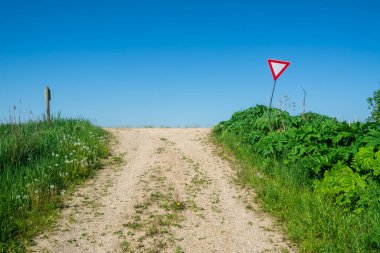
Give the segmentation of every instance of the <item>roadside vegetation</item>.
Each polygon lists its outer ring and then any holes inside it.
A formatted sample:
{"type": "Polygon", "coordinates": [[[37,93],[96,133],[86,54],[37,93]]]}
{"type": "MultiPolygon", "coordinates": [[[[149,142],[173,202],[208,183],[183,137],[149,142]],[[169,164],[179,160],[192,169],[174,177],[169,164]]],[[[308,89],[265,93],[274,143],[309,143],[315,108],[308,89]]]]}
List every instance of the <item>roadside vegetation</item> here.
{"type": "Polygon", "coordinates": [[[101,159],[107,156],[109,152],[108,142],[109,136],[104,130],[84,120],[58,119],[50,123],[38,121],[31,121],[24,123],[14,123],[0,124],[0,252],[24,252],[33,235],[45,228],[54,221],[56,210],[62,206],[62,200],[72,186],[93,175],[94,171],[101,166],[101,159]]]}
{"type": "Polygon", "coordinates": [[[260,105],[234,114],[230,120],[219,123],[212,131],[216,141],[232,153],[240,165],[239,176],[246,184],[255,188],[259,200],[265,209],[273,213],[284,226],[290,238],[299,244],[301,251],[306,252],[380,252],[380,91],[379,89],[368,101],[372,112],[367,122],[357,122],[352,124],[314,113],[307,113],[292,117],[288,112],[260,105]]]}

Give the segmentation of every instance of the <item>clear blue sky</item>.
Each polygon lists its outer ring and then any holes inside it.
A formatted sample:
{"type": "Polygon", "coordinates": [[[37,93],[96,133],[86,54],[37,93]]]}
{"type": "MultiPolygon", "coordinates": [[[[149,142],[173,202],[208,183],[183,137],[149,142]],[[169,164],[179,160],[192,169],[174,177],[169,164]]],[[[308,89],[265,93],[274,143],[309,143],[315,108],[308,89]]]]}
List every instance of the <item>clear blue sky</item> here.
{"type": "Polygon", "coordinates": [[[268,104],[273,81],[267,62],[268,58],[292,61],[291,65],[278,80],[273,104],[279,108],[279,99],[287,94],[296,104],[296,113],[300,113],[303,94],[302,89],[307,91],[306,110],[337,117],[342,120],[363,120],[369,115],[366,100],[380,85],[380,0],[316,1],[208,1],[188,0],[166,1],[162,0],[88,1],[73,0],[57,1],[10,1],[0,0],[0,118],[3,122],[13,104],[24,115],[31,110],[36,116],[44,112],[44,86],[49,83],[53,93],[52,111],[68,117],[85,117],[103,126],[141,126],[145,125],[166,126],[210,126],[229,118],[233,112],[258,104],[268,104]]]}

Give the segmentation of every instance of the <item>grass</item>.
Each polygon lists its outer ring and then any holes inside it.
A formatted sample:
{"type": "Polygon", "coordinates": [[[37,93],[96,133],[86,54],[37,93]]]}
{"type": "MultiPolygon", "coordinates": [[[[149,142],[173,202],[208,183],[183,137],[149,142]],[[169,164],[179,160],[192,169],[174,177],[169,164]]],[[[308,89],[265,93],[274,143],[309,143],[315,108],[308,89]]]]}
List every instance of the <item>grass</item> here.
{"type": "Polygon", "coordinates": [[[126,240],[124,240],[121,244],[122,251],[125,252],[129,252],[131,250],[131,246],[129,242],[126,240]]]}
{"type": "MultiPolygon", "coordinates": [[[[134,214],[128,218],[128,222],[122,225],[127,229],[126,233],[128,237],[127,238],[130,243],[130,247],[139,252],[167,252],[169,248],[174,249],[176,241],[173,232],[173,228],[181,228],[181,222],[185,219],[183,212],[188,206],[186,200],[182,199],[178,192],[176,191],[174,186],[169,182],[167,177],[163,173],[164,167],[156,166],[144,174],[144,177],[140,179],[143,189],[144,195],[142,199],[134,204],[134,214]],[[144,178],[149,180],[148,182],[144,178]]],[[[136,252],[131,250],[127,252],[136,252]]]]}
{"type": "Polygon", "coordinates": [[[276,216],[279,223],[283,225],[290,239],[298,244],[301,252],[378,252],[380,245],[380,211],[374,210],[361,214],[345,213],[338,207],[327,201],[314,192],[312,183],[302,171],[302,167],[296,164],[286,165],[275,159],[263,159],[249,151],[247,146],[238,144],[227,133],[222,136],[214,135],[214,139],[232,158],[239,166],[239,178],[247,185],[256,189],[257,199],[265,209],[276,216]]]}
{"type": "Polygon", "coordinates": [[[179,246],[177,246],[174,252],[175,253],[185,253],[183,249],[179,246]]]}
{"type": "Polygon", "coordinates": [[[54,221],[56,211],[62,204],[62,200],[73,186],[92,176],[95,170],[101,167],[101,159],[108,155],[108,134],[102,129],[83,120],[57,119],[50,123],[35,121],[20,123],[0,124],[0,252],[24,252],[35,234],[45,228],[54,221]]]}

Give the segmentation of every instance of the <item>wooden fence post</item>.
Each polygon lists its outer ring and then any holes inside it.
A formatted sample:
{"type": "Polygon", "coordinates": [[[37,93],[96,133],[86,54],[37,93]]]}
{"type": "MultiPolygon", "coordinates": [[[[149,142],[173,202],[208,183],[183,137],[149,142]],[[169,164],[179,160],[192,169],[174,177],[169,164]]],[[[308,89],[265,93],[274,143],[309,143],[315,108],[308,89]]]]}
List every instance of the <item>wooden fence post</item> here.
{"type": "Polygon", "coordinates": [[[51,95],[51,91],[47,85],[45,89],[46,106],[46,119],[49,123],[51,121],[50,110],[50,105],[51,95]]]}

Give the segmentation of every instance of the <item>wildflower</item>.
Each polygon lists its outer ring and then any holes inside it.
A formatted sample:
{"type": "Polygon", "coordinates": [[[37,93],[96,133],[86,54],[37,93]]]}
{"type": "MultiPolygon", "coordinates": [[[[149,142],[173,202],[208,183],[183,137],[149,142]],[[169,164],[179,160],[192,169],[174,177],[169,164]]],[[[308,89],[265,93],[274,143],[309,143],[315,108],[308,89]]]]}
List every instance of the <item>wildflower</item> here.
{"type": "Polygon", "coordinates": [[[65,190],[63,190],[59,193],[63,196],[65,195],[65,190]]]}
{"type": "Polygon", "coordinates": [[[37,190],[33,191],[36,193],[34,194],[38,194],[39,191],[37,190]]]}
{"type": "Polygon", "coordinates": [[[50,185],[50,189],[54,189],[55,186],[54,185],[50,185]]]}

